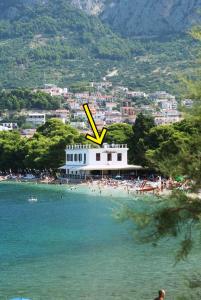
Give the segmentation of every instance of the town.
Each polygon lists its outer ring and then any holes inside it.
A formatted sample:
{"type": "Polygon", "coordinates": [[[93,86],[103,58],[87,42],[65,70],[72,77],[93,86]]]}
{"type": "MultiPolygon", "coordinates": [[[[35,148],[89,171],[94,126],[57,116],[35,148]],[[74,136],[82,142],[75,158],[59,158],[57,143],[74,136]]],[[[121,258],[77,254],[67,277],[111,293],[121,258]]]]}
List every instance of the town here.
{"type": "Polygon", "coordinates": [[[88,91],[72,91],[67,88],[60,88],[53,84],[45,84],[43,88],[31,90],[33,93],[38,91],[49,94],[52,97],[56,97],[60,99],[59,108],[54,110],[34,109],[23,109],[15,111],[11,111],[7,109],[1,110],[0,119],[0,131],[19,130],[22,136],[31,137],[36,131],[37,127],[45,123],[48,119],[53,118],[59,119],[64,123],[69,124],[83,133],[88,132],[90,128],[83,108],[83,104],[88,104],[98,129],[116,123],[127,123],[132,124],[135,122],[136,116],[140,113],[151,115],[154,119],[156,125],[165,125],[177,122],[183,119],[182,109],[191,108],[193,104],[192,99],[178,99],[174,96],[164,91],[157,91],[149,94],[142,91],[132,91],[123,86],[115,86],[104,78],[103,82],[92,82],[89,84],[88,91]],[[20,124],[12,121],[14,116],[23,120],[20,124]]]}

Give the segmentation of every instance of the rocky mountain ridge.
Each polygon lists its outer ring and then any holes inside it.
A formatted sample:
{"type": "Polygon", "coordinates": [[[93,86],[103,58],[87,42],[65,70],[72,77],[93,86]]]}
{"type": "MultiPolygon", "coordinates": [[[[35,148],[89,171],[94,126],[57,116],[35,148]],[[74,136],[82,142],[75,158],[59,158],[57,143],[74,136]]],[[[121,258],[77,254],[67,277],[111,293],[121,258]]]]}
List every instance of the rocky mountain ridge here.
{"type": "Polygon", "coordinates": [[[173,34],[183,32],[192,26],[199,23],[201,20],[201,16],[200,12],[201,8],[201,0],[127,0],[115,0],[111,1],[99,0],[72,0],[72,4],[79,8],[84,10],[88,13],[95,14],[93,13],[99,14],[102,20],[110,25],[113,30],[120,33],[124,36],[157,36],[167,34],[173,34]]]}

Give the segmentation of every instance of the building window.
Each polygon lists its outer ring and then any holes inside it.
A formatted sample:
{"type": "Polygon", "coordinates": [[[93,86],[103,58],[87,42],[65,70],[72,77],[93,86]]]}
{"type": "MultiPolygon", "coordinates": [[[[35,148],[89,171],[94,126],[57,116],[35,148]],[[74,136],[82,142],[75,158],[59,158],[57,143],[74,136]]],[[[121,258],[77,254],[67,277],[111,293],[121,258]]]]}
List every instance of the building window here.
{"type": "Polygon", "coordinates": [[[77,154],[74,154],[74,161],[77,162],[77,154]]]}
{"type": "Polygon", "coordinates": [[[86,164],[86,153],[84,153],[84,164],[86,164]]]}
{"type": "Polygon", "coordinates": [[[112,153],[108,153],[107,156],[107,161],[112,161],[112,153]]]}
{"type": "Polygon", "coordinates": [[[70,161],[73,161],[73,154],[71,154],[70,157],[70,161]]]}
{"type": "Polygon", "coordinates": [[[100,153],[96,153],[96,161],[100,161],[101,159],[101,154],[100,153]]]}
{"type": "Polygon", "coordinates": [[[71,159],[70,154],[67,154],[67,161],[71,161],[71,159]]]}
{"type": "Polygon", "coordinates": [[[82,160],[82,154],[79,154],[79,162],[83,161],[82,160]]]}
{"type": "Polygon", "coordinates": [[[122,153],[118,153],[117,156],[117,161],[122,161],[122,153]]]}

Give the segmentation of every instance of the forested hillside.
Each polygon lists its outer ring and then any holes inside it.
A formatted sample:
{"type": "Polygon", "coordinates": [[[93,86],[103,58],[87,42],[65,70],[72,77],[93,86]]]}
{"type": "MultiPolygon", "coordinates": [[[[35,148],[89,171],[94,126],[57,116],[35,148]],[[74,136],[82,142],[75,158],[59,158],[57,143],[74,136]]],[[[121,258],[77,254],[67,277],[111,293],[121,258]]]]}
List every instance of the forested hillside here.
{"type": "Polygon", "coordinates": [[[75,82],[88,82],[93,80],[97,81],[108,75],[109,80],[135,88],[147,90],[166,89],[171,91],[177,89],[178,81],[179,72],[190,74],[193,63],[192,58],[196,51],[196,42],[184,35],[168,36],[164,39],[140,40],[130,40],[120,37],[115,33],[96,16],[89,16],[84,12],[70,5],[71,1],[63,0],[51,0],[47,1],[35,0],[7,1],[3,0],[0,4],[0,63],[1,67],[0,78],[0,87],[34,87],[52,82],[62,86],[68,86],[75,82]],[[115,70],[114,75],[110,77],[110,73],[115,70]]]}

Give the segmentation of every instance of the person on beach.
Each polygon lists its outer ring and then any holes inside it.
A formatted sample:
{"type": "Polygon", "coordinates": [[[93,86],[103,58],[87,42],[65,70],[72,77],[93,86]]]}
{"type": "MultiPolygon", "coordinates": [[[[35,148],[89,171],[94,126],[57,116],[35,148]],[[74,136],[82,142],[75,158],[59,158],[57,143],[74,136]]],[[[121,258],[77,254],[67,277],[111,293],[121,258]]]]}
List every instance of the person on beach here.
{"type": "Polygon", "coordinates": [[[153,300],[164,300],[165,298],[165,290],[159,290],[158,294],[159,292],[159,296],[153,300]]]}

